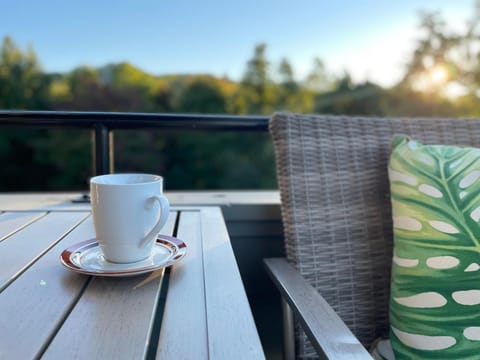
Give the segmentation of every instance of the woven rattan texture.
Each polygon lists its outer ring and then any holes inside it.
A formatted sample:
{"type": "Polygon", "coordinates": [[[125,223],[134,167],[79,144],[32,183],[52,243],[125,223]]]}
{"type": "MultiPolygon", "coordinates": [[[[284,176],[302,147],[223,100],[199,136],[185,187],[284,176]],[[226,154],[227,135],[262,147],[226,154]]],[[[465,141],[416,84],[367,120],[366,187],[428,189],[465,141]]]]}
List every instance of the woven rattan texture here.
{"type": "MultiPolygon", "coordinates": [[[[270,130],[275,150],[278,182],[281,195],[286,250],[287,258],[333,307],[361,342],[368,347],[378,336],[388,336],[388,309],[390,273],[392,253],[392,226],[387,169],[391,141],[394,134],[404,134],[426,144],[452,144],[478,147],[480,143],[480,120],[438,119],[374,118],[277,113],[270,119],[270,130]]],[[[315,353],[302,331],[297,331],[297,350],[299,358],[315,357],[315,353]]]]}

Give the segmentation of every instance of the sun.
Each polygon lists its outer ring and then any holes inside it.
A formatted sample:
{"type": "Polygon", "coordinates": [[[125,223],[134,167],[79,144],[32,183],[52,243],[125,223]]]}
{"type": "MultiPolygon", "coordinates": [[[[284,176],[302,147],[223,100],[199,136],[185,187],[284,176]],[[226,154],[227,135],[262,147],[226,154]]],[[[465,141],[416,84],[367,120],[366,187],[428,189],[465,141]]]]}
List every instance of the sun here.
{"type": "Polygon", "coordinates": [[[429,83],[434,86],[437,86],[442,85],[446,83],[448,79],[448,72],[445,66],[441,65],[436,65],[429,69],[427,73],[428,74],[426,74],[429,79],[429,83]]]}
{"type": "Polygon", "coordinates": [[[426,92],[442,92],[446,88],[450,81],[450,75],[448,69],[445,65],[441,64],[435,64],[425,69],[422,73],[418,74],[413,84],[414,89],[419,91],[426,92]]]}
{"type": "Polygon", "coordinates": [[[467,94],[467,89],[461,84],[453,78],[452,78],[447,66],[443,64],[435,64],[428,68],[420,75],[416,84],[416,89],[425,92],[432,92],[440,94],[447,97],[447,98],[454,99],[467,94]]]}

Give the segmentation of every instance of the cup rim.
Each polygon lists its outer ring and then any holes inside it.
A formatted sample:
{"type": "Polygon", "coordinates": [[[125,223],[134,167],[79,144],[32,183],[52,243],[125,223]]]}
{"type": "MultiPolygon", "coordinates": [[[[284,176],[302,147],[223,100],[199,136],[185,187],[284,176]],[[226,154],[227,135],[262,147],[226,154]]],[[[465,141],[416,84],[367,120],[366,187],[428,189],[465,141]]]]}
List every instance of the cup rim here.
{"type": "Polygon", "coordinates": [[[163,177],[159,175],[146,173],[116,173],[110,174],[98,175],[90,178],[90,184],[100,185],[113,186],[136,186],[155,183],[163,182],[163,177]],[[128,177],[129,176],[141,176],[148,177],[149,180],[139,182],[131,183],[106,183],[99,180],[103,179],[114,178],[128,177]]]}

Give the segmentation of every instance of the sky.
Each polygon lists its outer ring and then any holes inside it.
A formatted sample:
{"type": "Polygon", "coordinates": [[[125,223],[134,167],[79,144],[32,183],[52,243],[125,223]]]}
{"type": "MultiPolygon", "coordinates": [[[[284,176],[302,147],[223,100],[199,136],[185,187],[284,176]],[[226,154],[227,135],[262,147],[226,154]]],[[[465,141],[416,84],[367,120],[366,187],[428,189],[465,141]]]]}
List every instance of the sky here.
{"type": "Polygon", "coordinates": [[[44,70],[50,72],[67,72],[80,65],[97,66],[127,61],[147,72],[157,75],[176,73],[208,73],[237,80],[241,78],[257,44],[267,43],[267,56],[274,70],[282,58],[288,58],[299,81],[311,71],[315,57],[321,59],[329,71],[339,76],[346,70],[357,83],[368,80],[389,87],[400,79],[419,33],[419,10],[440,11],[452,29],[460,29],[473,14],[474,0],[245,0],[238,1],[212,0],[118,0],[114,1],[86,0],[81,1],[43,0],[1,0],[0,38],[9,35],[20,48],[32,46],[44,70]]]}

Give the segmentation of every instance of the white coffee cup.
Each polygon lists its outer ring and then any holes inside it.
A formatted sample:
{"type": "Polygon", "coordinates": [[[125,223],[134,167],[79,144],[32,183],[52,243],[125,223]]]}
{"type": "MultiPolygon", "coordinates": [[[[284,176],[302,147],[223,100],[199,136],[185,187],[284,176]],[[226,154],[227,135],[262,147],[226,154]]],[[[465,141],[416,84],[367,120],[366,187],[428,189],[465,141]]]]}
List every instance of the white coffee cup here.
{"type": "Polygon", "coordinates": [[[167,220],[169,213],[169,202],[163,194],[163,180],[161,176],[146,174],[112,174],[93,177],[90,182],[91,203],[96,237],[104,256],[107,261],[119,263],[128,263],[135,262],[145,259],[151,254],[157,236],[167,220]]]}

